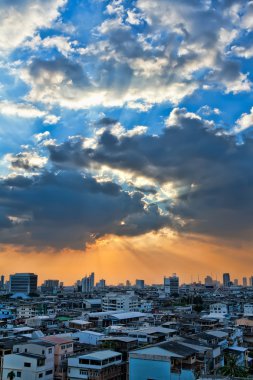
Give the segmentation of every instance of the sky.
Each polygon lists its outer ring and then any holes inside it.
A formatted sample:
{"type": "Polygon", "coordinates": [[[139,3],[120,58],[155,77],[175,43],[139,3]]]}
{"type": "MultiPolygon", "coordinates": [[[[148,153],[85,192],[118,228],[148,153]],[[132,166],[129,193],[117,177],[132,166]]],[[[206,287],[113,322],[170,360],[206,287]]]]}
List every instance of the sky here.
{"type": "Polygon", "coordinates": [[[6,275],[21,271],[33,271],[39,275],[40,282],[47,278],[58,278],[69,285],[94,270],[97,277],[114,283],[143,278],[149,283],[162,282],[163,276],[176,272],[184,282],[209,274],[219,278],[228,270],[234,278],[252,275],[253,251],[253,73],[253,1],[235,0],[1,0],[0,5],[0,272],[6,275]]]}

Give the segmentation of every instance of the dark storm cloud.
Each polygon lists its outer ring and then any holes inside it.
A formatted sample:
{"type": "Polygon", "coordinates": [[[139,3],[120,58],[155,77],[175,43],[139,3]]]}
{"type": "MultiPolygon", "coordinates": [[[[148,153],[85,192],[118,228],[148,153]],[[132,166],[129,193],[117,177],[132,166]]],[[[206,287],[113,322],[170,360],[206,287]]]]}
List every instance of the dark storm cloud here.
{"type": "Polygon", "coordinates": [[[39,248],[52,247],[58,249],[65,248],[80,249],[84,248],[86,243],[106,234],[117,234],[138,235],[152,230],[156,230],[170,223],[170,219],[161,215],[152,207],[145,208],[142,200],[143,194],[139,192],[129,193],[122,190],[120,186],[112,182],[97,182],[94,178],[86,177],[72,170],[73,171],[45,172],[30,179],[22,178],[21,174],[17,177],[2,180],[0,184],[0,196],[1,200],[0,217],[1,243],[7,243],[34,246],[39,248]]]}
{"type": "MultiPolygon", "coordinates": [[[[78,163],[82,162],[84,166],[98,165],[102,164],[114,168],[152,178],[161,184],[172,181],[178,189],[179,194],[177,200],[172,200],[167,208],[173,215],[187,222],[181,230],[202,233],[223,237],[239,238],[243,236],[250,238],[253,225],[253,139],[247,138],[243,144],[238,145],[234,137],[226,135],[193,114],[188,114],[185,109],[174,109],[168,121],[169,127],[164,130],[162,134],[157,136],[145,135],[124,136],[118,137],[112,134],[111,130],[106,130],[100,137],[96,149],[80,149],[80,143],[76,143],[79,158],[78,163]]],[[[73,152],[76,148],[72,145],[70,154],[68,142],[55,147],[49,147],[52,160],[61,165],[69,160],[72,165],[77,164],[73,152]],[[52,152],[56,149],[61,152],[61,159],[55,160],[52,152]]]]}

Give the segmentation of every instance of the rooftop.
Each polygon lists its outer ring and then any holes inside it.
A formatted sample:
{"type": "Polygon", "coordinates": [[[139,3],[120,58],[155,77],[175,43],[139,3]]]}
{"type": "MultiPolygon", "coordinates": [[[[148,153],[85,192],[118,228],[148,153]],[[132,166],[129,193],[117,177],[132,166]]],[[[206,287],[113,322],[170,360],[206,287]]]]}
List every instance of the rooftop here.
{"type": "Polygon", "coordinates": [[[59,344],[72,343],[74,339],[66,337],[61,337],[52,335],[50,336],[46,336],[42,338],[41,339],[41,340],[50,342],[54,344],[59,344]]]}
{"type": "Polygon", "coordinates": [[[120,353],[115,351],[109,350],[101,350],[103,351],[99,351],[88,354],[82,355],[78,357],[81,358],[97,360],[101,360],[108,359],[122,354],[120,353]]]}

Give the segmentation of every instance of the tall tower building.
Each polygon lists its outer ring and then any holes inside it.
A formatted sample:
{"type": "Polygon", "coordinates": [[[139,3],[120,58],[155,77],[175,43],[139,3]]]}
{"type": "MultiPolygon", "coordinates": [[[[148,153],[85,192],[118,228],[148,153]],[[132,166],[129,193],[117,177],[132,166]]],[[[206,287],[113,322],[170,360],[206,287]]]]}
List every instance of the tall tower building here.
{"type": "Polygon", "coordinates": [[[208,286],[212,286],[213,284],[213,280],[211,276],[207,275],[205,278],[205,285],[208,286]]]}
{"type": "Polygon", "coordinates": [[[229,287],[231,285],[230,278],[230,274],[228,273],[224,273],[223,276],[223,286],[225,287],[229,287]]]}
{"type": "Polygon", "coordinates": [[[0,286],[3,290],[5,283],[4,279],[5,281],[4,275],[1,275],[0,286]]]}
{"type": "Polygon", "coordinates": [[[244,285],[245,287],[248,285],[247,278],[247,277],[243,277],[242,280],[243,287],[244,285]]]}
{"type": "Polygon", "coordinates": [[[136,286],[135,284],[136,288],[140,289],[144,289],[145,285],[145,281],[140,279],[136,279],[136,286]]]}
{"type": "Polygon", "coordinates": [[[91,273],[90,276],[87,276],[82,279],[82,292],[85,293],[89,293],[93,292],[95,283],[95,277],[94,273],[91,273]]]}
{"type": "Polygon", "coordinates": [[[179,294],[179,277],[174,273],[172,276],[168,277],[164,277],[164,289],[165,293],[173,295],[174,294],[179,294]]]}

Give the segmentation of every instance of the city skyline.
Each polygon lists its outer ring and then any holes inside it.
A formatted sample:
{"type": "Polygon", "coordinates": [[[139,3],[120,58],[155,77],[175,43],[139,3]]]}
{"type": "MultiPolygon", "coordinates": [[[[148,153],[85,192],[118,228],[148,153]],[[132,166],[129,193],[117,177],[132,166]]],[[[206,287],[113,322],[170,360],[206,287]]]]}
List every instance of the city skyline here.
{"type": "Polygon", "coordinates": [[[223,273],[219,276],[216,274],[211,273],[199,274],[188,274],[189,278],[189,281],[186,280],[184,276],[180,275],[177,273],[168,273],[159,278],[159,281],[155,282],[149,282],[144,278],[134,278],[130,280],[129,278],[122,278],[116,283],[111,282],[104,278],[99,276],[94,272],[82,274],[71,283],[64,283],[61,278],[57,278],[57,276],[51,277],[46,277],[42,280],[37,273],[25,272],[15,272],[7,274],[1,275],[1,281],[8,284],[12,276],[17,274],[26,275],[36,275],[38,279],[38,286],[42,286],[47,282],[57,282],[59,287],[60,283],[64,286],[72,286],[80,283],[81,288],[83,288],[83,281],[86,281],[88,278],[88,284],[91,278],[93,278],[91,284],[87,287],[101,286],[101,281],[107,285],[105,286],[116,286],[120,285],[129,286],[139,286],[138,282],[144,284],[148,286],[157,285],[167,286],[166,280],[176,277],[179,282],[179,286],[186,284],[197,284],[229,287],[230,285],[241,286],[253,286],[253,275],[240,277],[238,278],[233,278],[230,273],[223,273]],[[229,281],[224,280],[224,275],[226,278],[226,275],[229,275],[229,281]]]}
{"type": "Polygon", "coordinates": [[[70,284],[82,271],[95,271],[109,281],[117,282],[120,277],[132,279],[140,276],[152,283],[164,274],[175,271],[187,280],[194,272],[223,274],[224,268],[235,278],[249,277],[253,254],[253,141],[252,137],[253,115],[253,54],[251,44],[253,36],[253,5],[247,1],[191,1],[159,0],[159,7],[154,0],[86,0],[29,0],[11,1],[3,0],[0,6],[0,272],[26,271],[37,272],[42,279],[55,275],[70,284]]]}

